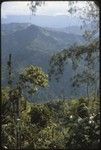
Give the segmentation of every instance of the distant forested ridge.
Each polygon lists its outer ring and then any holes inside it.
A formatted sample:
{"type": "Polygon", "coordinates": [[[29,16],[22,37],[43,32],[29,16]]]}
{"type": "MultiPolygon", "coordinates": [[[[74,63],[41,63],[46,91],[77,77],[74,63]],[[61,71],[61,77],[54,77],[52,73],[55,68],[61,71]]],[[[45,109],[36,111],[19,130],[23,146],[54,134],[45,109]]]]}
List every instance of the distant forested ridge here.
{"type": "MultiPolygon", "coordinates": [[[[2,81],[3,85],[7,85],[7,80],[6,76],[7,74],[7,70],[6,66],[9,53],[12,53],[13,57],[13,62],[15,78],[17,79],[17,74],[21,72],[24,68],[30,65],[34,65],[44,68],[42,69],[48,73],[49,67],[49,63],[52,56],[58,52],[60,52],[64,49],[66,48],[66,49],[75,44],[80,45],[84,44],[84,46],[86,42],[82,35],[75,33],[77,32],[71,33],[70,34],[71,30],[68,28],[60,29],[56,29],[44,28],[34,25],[30,25],[26,23],[11,23],[9,24],[2,24],[1,28],[2,34],[1,38],[2,58],[2,81]]],[[[45,95],[43,90],[41,90],[38,94],[38,99],[42,100],[39,98],[43,97],[44,100],[47,99],[47,96],[51,98],[60,96],[64,95],[66,97],[70,97],[71,93],[73,93],[70,79],[73,74],[72,68],[71,66],[71,62],[69,62],[65,67],[66,69],[63,76],[59,82],[60,83],[56,83],[56,81],[51,81],[50,83],[50,87],[46,89],[46,95],[45,95]],[[50,94],[52,92],[51,96],[49,96],[50,94]]],[[[85,93],[85,91],[81,89],[81,95],[85,93]]],[[[75,26],[75,30],[79,28],[75,26]]],[[[37,95],[36,93],[36,98],[34,97],[36,99],[37,99],[37,95]]]]}

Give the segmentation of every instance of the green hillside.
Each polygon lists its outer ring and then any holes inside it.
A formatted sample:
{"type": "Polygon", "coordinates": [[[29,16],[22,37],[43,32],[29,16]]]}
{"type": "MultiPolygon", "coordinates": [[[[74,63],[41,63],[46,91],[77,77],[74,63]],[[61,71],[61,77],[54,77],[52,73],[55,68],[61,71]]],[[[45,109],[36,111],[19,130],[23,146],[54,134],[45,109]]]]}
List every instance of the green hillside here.
{"type": "MultiPolygon", "coordinates": [[[[67,150],[71,149],[75,149],[75,147],[78,149],[98,149],[98,148],[100,144],[100,121],[99,98],[95,98],[92,96],[89,100],[89,104],[86,97],[79,99],[65,100],[54,100],[54,102],[48,102],[43,104],[35,103],[35,104],[30,102],[23,97],[20,99],[21,103],[21,117],[20,124],[21,128],[19,128],[20,134],[20,139],[21,137],[20,143],[21,149],[67,149],[67,150]]],[[[2,123],[2,144],[5,149],[12,149],[16,148],[16,136],[15,132],[17,128],[17,124],[15,124],[14,125],[12,116],[14,115],[10,106],[10,103],[8,93],[9,89],[7,88],[3,90],[2,91],[2,101],[3,99],[2,108],[2,114],[3,118],[2,123]]]]}
{"type": "MultiPolygon", "coordinates": [[[[36,56],[37,58],[41,59],[41,55],[44,55],[44,58],[50,57],[52,54],[57,52],[58,51],[62,51],[60,50],[66,48],[74,43],[79,43],[79,44],[84,42],[84,40],[81,36],[59,32],[60,31],[51,31],[44,28],[33,25],[26,27],[28,25],[24,24],[14,24],[13,27],[8,27],[11,25],[7,24],[9,25],[2,25],[2,31],[3,33],[1,38],[2,40],[2,58],[3,64],[7,58],[7,57],[10,52],[15,54],[16,56],[16,57],[14,61],[20,60],[20,64],[24,63],[24,60],[27,59],[27,61],[26,63],[30,61],[33,63],[37,64],[36,56]],[[35,55],[38,53],[39,56],[35,55]],[[7,35],[6,33],[7,31],[7,35]]],[[[44,62],[42,58],[40,65],[44,62]]],[[[47,63],[47,59],[46,62],[44,63],[47,63]]]]}
{"type": "MultiPolygon", "coordinates": [[[[79,66],[78,73],[82,73],[81,75],[77,74],[76,83],[81,85],[84,84],[81,89],[80,93],[77,88],[75,91],[77,92],[78,96],[82,95],[81,99],[76,97],[69,99],[65,98],[64,93],[65,89],[65,95],[69,96],[69,94],[73,97],[75,92],[69,93],[73,87],[71,89],[69,83],[73,82],[68,78],[72,76],[72,66],[69,60],[67,67],[68,71],[66,70],[62,76],[61,82],[59,82],[56,87],[55,85],[52,92],[50,86],[51,84],[55,84],[54,80],[50,84],[49,75],[47,74],[48,64],[50,57],[52,60],[52,64],[50,64],[53,70],[55,66],[56,71],[59,71],[57,75],[62,72],[63,67],[67,58],[71,56],[74,62],[75,60],[75,54],[78,61],[79,55],[87,49],[89,53],[89,57],[80,57],[82,60],[81,64],[87,67],[87,63],[91,61],[91,64],[96,63],[98,59],[93,59],[95,48],[98,53],[98,41],[94,41],[87,47],[81,46],[68,49],[68,51],[65,49],[59,53],[56,52],[60,51],[62,44],[67,47],[66,44],[74,42],[73,38],[76,36],[72,35],[66,36],[69,34],[54,31],[49,31],[37,26],[33,25],[23,29],[15,31],[9,34],[4,34],[2,37],[2,71],[4,68],[4,72],[2,72],[3,79],[5,82],[5,76],[8,83],[2,86],[2,100],[1,107],[2,117],[1,115],[2,123],[2,130],[1,134],[2,138],[2,148],[5,149],[52,149],[75,149],[75,147],[78,149],[98,149],[100,145],[100,109],[99,92],[97,88],[96,82],[99,78],[93,76],[94,74],[86,74],[88,73],[79,66]],[[89,85],[87,84],[90,78],[91,87],[95,87],[92,91],[88,90],[89,85]],[[59,95],[62,98],[54,98],[54,93],[59,95]],[[82,93],[86,91],[83,90],[86,90],[87,96],[84,97],[82,93]],[[51,56],[55,51],[56,55],[51,56]],[[38,96],[40,97],[38,100],[38,96]]],[[[92,68],[88,69],[97,69],[96,65],[92,68]]],[[[73,65],[75,66],[75,62],[73,65]]],[[[77,41],[78,37],[76,39],[77,41]]]]}
{"type": "MultiPolygon", "coordinates": [[[[63,32],[55,31],[51,31],[49,30],[38,26],[25,24],[20,24],[14,23],[16,24],[2,24],[2,34],[1,38],[2,58],[2,78],[2,85],[7,85],[7,70],[6,66],[8,58],[9,53],[11,53],[13,56],[13,60],[14,71],[13,69],[14,74],[14,78],[16,78],[17,74],[23,70],[26,67],[30,65],[36,65],[43,68],[43,70],[47,72],[48,74],[49,67],[49,63],[51,58],[53,54],[61,51],[65,48],[69,47],[69,46],[74,44],[76,41],[78,44],[83,43],[84,40],[82,36],[80,36],[73,34],[68,34],[63,32]]],[[[61,84],[63,85],[62,81],[60,82],[58,86],[54,80],[54,84],[52,83],[50,83],[50,88],[47,89],[47,95],[51,94],[50,93],[51,90],[53,94],[50,95],[55,95],[52,97],[56,97],[59,94],[61,89],[59,88],[61,84]],[[53,88],[57,89],[57,91],[55,93],[53,88]]],[[[68,77],[65,83],[68,82],[68,85],[70,85],[69,78],[70,78],[72,73],[71,64],[68,64],[66,73],[65,74],[66,77],[67,72],[68,73],[68,77]]],[[[65,92],[69,97],[70,93],[71,86],[68,86],[67,89],[68,92],[65,92]]],[[[42,101],[48,100],[46,96],[43,93],[44,100],[42,101]]],[[[42,96],[43,91],[41,92],[40,90],[40,94],[39,101],[42,96]]],[[[65,80],[65,77],[64,78],[63,76],[64,80],[65,80]]],[[[36,98],[34,99],[37,99],[37,95],[36,98]]]]}

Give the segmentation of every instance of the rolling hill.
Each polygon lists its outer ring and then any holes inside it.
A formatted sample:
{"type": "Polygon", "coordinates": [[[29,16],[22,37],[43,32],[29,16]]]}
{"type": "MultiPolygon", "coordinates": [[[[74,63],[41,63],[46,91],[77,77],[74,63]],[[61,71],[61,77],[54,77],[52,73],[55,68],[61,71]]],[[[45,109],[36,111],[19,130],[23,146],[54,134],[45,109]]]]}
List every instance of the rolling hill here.
{"type": "Polygon", "coordinates": [[[9,25],[8,23],[8,26],[4,24],[5,27],[3,28],[2,35],[2,58],[3,64],[7,58],[9,53],[15,54],[14,55],[14,61],[16,62],[20,62],[20,65],[26,61],[26,63],[34,63],[37,65],[43,65],[40,67],[43,67],[44,61],[46,61],[45,64],[47,64],[47,58],[49,61],[48,57],[50,58],[53,54],[57,52],[74,44],[74,43],[78,43],[79,44],[84,42],[84,40],[81,35],[69,34],[63,32],[55,31],[51,31],[41,27],[34,25],[28,26],[28,24],[17,24],[9,25]],[[11,29],[10,27],[11,25],[11,29]]]}
{"type": "MultiPolygon", "coordinates": [[[[84,43],[84,40],[82,36],[71,33],[66,33],[59,31],[55,31],[49,30],[45,28],[40,27],[40,26],[24,24],[20,24],[16,23],[18,24],[3,24],[2,27],[2,36],[1,40],[2,48],[2,67],[3,69],[5,65],[6,66],[8,58],[9,53],[12,53],[13,57],[13,61],[14,71],[17,76],[17,72],[19,72],[23,70],[26,66],[32,65],[36,65],[43,68],[44,71],[47,72],[49,67],[49,63],[50,59],[53,54],[58,52],[74,44],[75,43],[81,44],[84,43]]],[[[46,92],[49,97],[50,90],[52,94],[50,95],[59,95],[61,90],[63,90],[64,86],[64,84],[67,89],[64,94],[69,96],[71,91],[70,81],[69,80],[71,76],[72,72],[71,66],[72,65],[68,64],[67,70],[64,77],[61,79],[60,83],[56,84],[54,81],[54,84],[50,82],[50,88],[47,89],[46,92]],[[66,80],[65,82],[64,78],[65,79],[66,76],[66,80]],[[67,78],[66,75],[68,74],[68,76],[67,78]]],[[[5,78],[5,75],[7,75],[7,71],[8,70],[4,71],[2,77],[3,75],[2,81],[3,79],[3,84],[6,84],[7,82],[5,78]]],[[[42,97],[43,90],[40,92],[41,94],[40,98],[41,97],[42,97]]],[[[44,99],[46,98],[43,95],[44,99]]]]}

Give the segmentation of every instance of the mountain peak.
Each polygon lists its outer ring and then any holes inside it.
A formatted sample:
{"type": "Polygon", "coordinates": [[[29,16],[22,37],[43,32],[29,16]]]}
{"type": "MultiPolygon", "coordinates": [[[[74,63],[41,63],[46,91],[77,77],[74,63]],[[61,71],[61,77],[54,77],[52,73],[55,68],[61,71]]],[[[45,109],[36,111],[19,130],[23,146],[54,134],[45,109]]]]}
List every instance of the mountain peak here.
{"type": "Polygon", "coordinates": [[[41,28],[42,27],[32,24],[28,27],[28,29],[33,30],[35,30],[36,28],[36,30],[41,28]]]}

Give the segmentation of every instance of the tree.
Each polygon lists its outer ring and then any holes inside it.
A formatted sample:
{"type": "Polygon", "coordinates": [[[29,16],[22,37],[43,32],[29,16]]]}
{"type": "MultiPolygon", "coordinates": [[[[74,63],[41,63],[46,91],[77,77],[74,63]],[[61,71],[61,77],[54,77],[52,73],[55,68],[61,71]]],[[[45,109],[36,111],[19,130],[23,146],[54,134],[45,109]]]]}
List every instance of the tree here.
{"type": "Polygon", "coordinates": [[[41,5],[45,4],[45,1],[31,1],[29,5],[29,9],[31,10],[33,16],[34,13],[34,16],[37,9],[37,7],[41,7],[41,5]]]}
{"type": "Polygon", "coordinates": [[[37,89],[37,91],[40,87],[44,87],[48,85],[48,77],[42,70],[42,69],[36,66],[31,66],[27,68],[19,75],[19,80],[15,83],[17,84],[13,85],[12,70],[12,57],[11,53],[9,56],[9,60],[7,64],[8,64],[9,78],[8,82],[9,88],[7,88],[6,95],[4,91],[2,91],[3,96],[4,94],[2,106],[3,107],[2,112],[2,126],[3,128],[2,137],[4,137],[2,142],[2,146],[6,146],[8,148],[13,148],[20,149],[21,147],[21,139],[22,135],[21,134],[21,125],[22,121],[21,118],[21,113],[24,109],[24,107],[22,107],[24,101],[27,101],[25,100],[23,101],[24,94],[30,95],[36,92],[36,87],[37,89]],[[11,145],[10,147],[10,144],[12,142],[13,142],[11,145]],[[6,123],[6,127],[5,129],[5,125],[6,123]],[[25,92],[25,94],[24,93],[22,92],[25,92]],[[9,134],[8,132],[9,130],[9,134]]]}
{"type": "MultiPolygon", "coordinates": [[[[73,87],[78,87],[82,85],[83,84],[87,85],[87,89],[91,84],[92,87],[92,83],[94,87],[96,80],[97,82],[97,78],[96,76],[97,72],[96,71],[98,70],[94,70],[96,67],[96,62],[95,60],[99,58],[94,54],[99,53],[99,46],[98,41],[93,41],[92,43],[86,46],[75,46],[75,45],[66,50],[66,49],[55,55],[51,58],[50,65],[50,73],[49,71],[50,78],[54,77],[54,76],[59,79],[61,77],[60,74],[62,75],[64,70],[64,66],[65,66],[67,61],[71,60],[74,72],[74,76],[72,78],[73,87]],[[83,64],[81,62],[82,60],[83,64]]],[[[87,96],[89,92],[87,90],[87,96]]]]}
{"type": "Polygon", "coordinates": [[[29,93],[30,95],[35,93],[40,87],[44,87],[48,85],[48,75],[45,74],[42,70],[42,69],[36,66],[31,66],[27,68],[20,74],[19,79],[19,85],[21,85],[22,89],[24,92],[25,94],[27,91],[27,95],[29,93]]]}
{"type": "MultiPolygon", "coordinates": [[[[61,76],[58,75],[63,74],[64,68],[64,67],[69,59],[70,61],[71,59],[74,72],[73,83],[73,87],[78,87],[82,85],[82,84],[86,84],[87,93],[88,99],[89,97],[89,87],[91,87],[95,86],[95,89],[98,88],[98,82],[99,76],[98,74],[99,70],[100,69],[96,70],[96,66],[98,68],[99,49],[99,40],[100,39],[96,38],[99,31],[98,25],[99,15],[99,11],[98,7],[95,6],[93,2],[87,2],[89,6],[88,8],[87,6],[87,14],[85,11],[86,7],[85,9],[84,7],[83,14],[86,13],[85,18],[83,18],[84,24],[84,25],[88,25],[86,24],[86,20],[90,19],[90,23],[92,24],[92,23],[94,24],[94,28],[91,30],[92,29],[85,30],[85,32],[83,35],[86,41],[86,46],[84,45],[79,45],[81,46],[75,45],[70,48],[66,49],[55,55],[51,58],[50,65],[50,73],[49,71],[50,76],[55,76],[56,79],[61,76]],[[81,64],[82,68],[80,66],[81,64]],[[97,88],[96,85],[96,83],[97,84],[97,88]],[[89,9],[90,6],[90,11],[89,9]],[[81,72],[83,73],[80,73],[81,72]]],[[[74,2],[70,2],[71,9],[74,10],[73,6],[74,2]]],[[[77,9],[76,11],[78,11],[78,7],[77,9]]],[[[75,10],[74,13],[75,14],[75,10]]]]}

